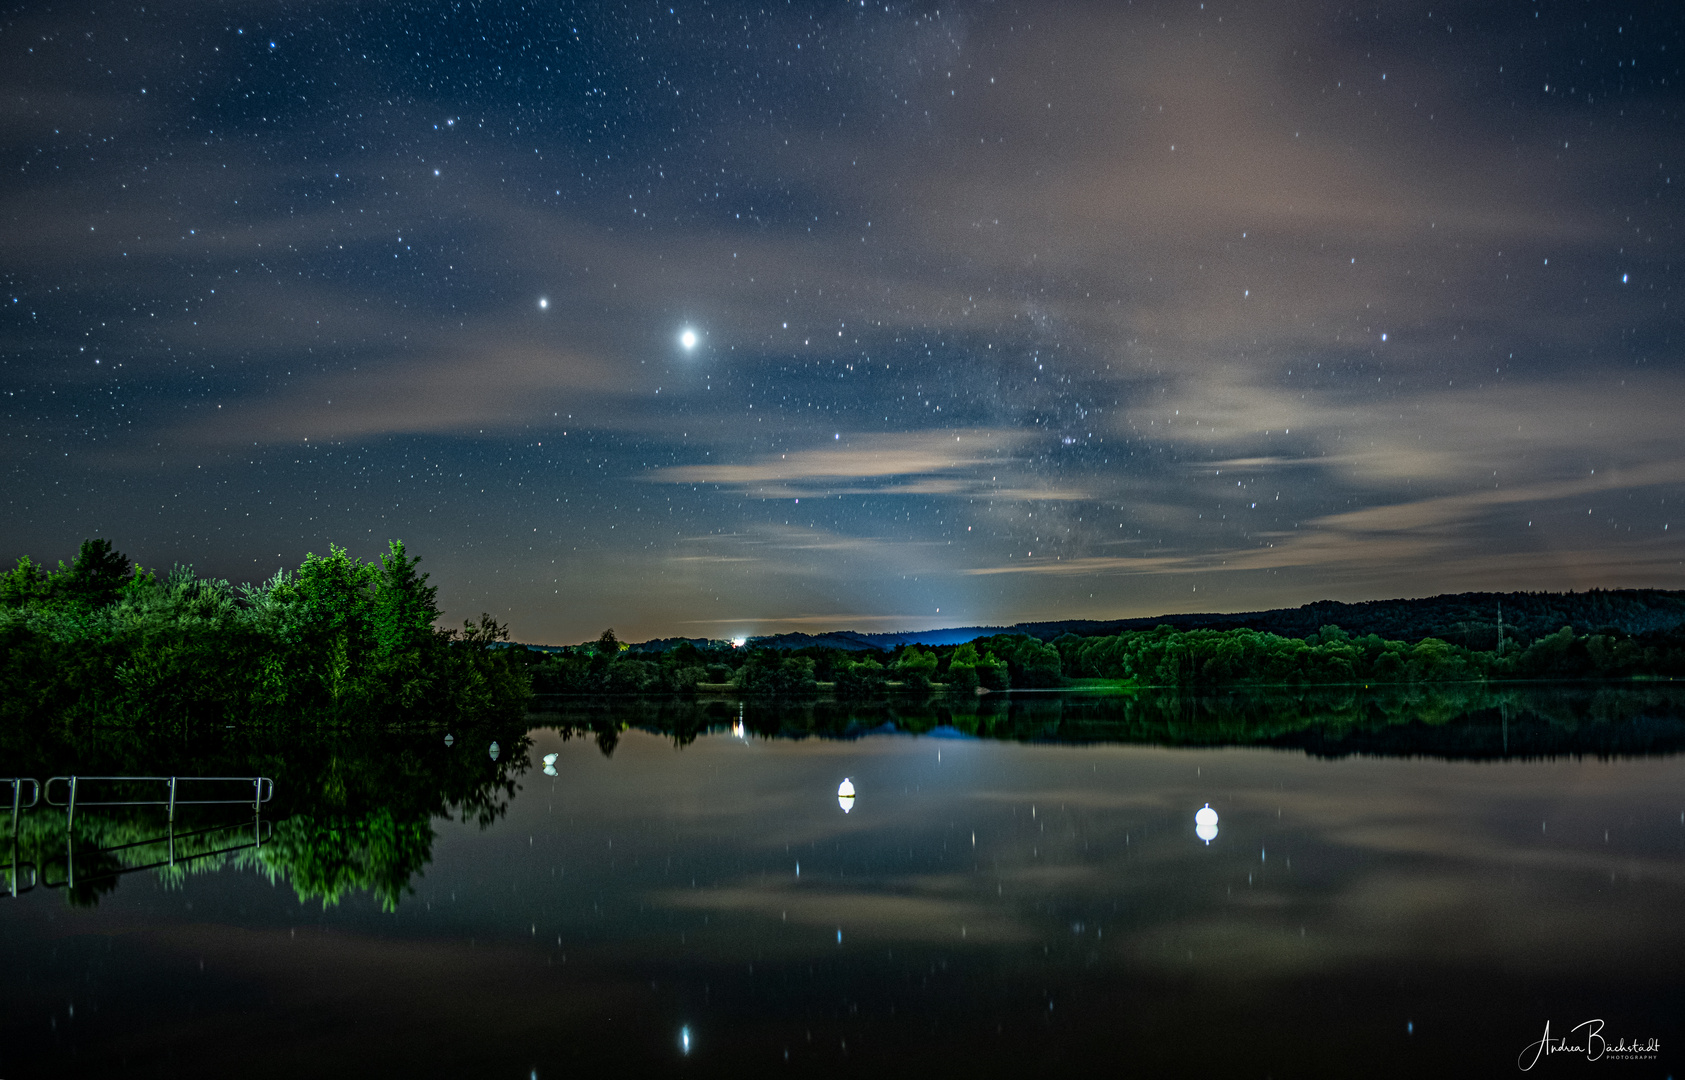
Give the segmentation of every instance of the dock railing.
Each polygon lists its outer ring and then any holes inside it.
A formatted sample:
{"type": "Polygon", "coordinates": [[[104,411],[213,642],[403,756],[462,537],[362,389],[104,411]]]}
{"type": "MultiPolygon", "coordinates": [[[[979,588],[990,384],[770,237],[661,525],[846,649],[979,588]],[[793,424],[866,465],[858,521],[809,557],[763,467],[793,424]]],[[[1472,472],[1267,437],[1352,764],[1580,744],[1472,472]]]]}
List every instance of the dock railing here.
{"type": "Polygon", "coordinates": [[[90,776],[78,775],[49,777],[44,783],[28,777],[0,778],[0,784],[10,784],[12,829],[10,866],[0,868],[8,877],[6,890],[14,899],[39,884],[49,888],[77,885],[76,859],[105,855],[164,842],[168,852],[163,860],[82,877],[86,881],[160,867],[172,867],[181,862],[263,846],[273,825],[261,818],[262,807],[274,797],[274,780],[263,776],[90,776]],[[75,816],[78,806],[90,809],[102,807],[162,806],[168,808],[166,835],[147,840],[77,852],[74,845],[75,816]],[[176,854],[176,841],[243,826],[220,825],[179,834],[174,830],[177,806],[244,805],[252,807],[252,841],[182,856],[176,854]],[[66,810],[65,880],[53,882],[34,862],[22,860],[19,838],[21,812],[41,805],[66,810]],[[250,794],[234,798],[188,797],[226,793],[230,788],[205,790],[204,784],[250,785],[250,794]],[[162,791],[153,789],[157,797],[127,797],[147,794],[152,785],[163,785],[162,791]]]}
{"type": "Polygon", "coordinates": [[[39,801],[41,784],[32,777],[0,778],[0,783],[9,784],[11,789],[10,808],[13,832],[10,863],[4,870],[7,875],[7,893],[14,898],[34,888],[38,880],[37,868],[33,862],[21,860],[17,839],[21,810],[33,808],[39,801]],[[23,801],[22,794],[25,785],[29,786],[31,793],[27,802],[23,801]],[[27,869],[30,879],[28,886],[21,884],[23,874],[27,869]]]}
{"type": "Polygon", "coordinates": [[[259,849],[272,838],[273,826],[270,822],[254,816],[249,824],[224,824],[176,834],[172,823],[166,835],[108,847],[76,851],[68,843],[64,858],[65,876],[60,880],[53,880],[50,872],[56,860],[46,860],[38,880],[45,888],[53,889],[76,885],[151,869],[170,868],[197,860],[252,849],[259,849]],[[167,843],[167,858],[143,864],[127,865],[94,873],[77,875],[76,858],[89,859],[161,843],[167,843]],[[176,854],[176,841],[242,829],[248,827],[252,830],[252,840],[183,855],[176,854]]]}
{"type": "Polygon", "coordinates": [[[107,776],[88,776],[73,775],[51,777],[45,783],[41,792],[47,805],[64,808],[73,819],[77,807],[162,805],[168,807],[169,817],[173,820],[175,808],[182,805],[228,805],[251,804],[255,813],[273,797],[274,784],[272,779],[265,777],[107,776]],[[97,783],[161,783],[166,785],[165,797],[146,799],[92,799],[81,792],[83,786],[97,783]],[[252,796],[230,799],[183,798],[179,790],[185,783],[234,782],[252,784],[252,796]],[[54,785],[61,782],[65,785],[65,798],[61,801],[54,799],[54,785]]]}

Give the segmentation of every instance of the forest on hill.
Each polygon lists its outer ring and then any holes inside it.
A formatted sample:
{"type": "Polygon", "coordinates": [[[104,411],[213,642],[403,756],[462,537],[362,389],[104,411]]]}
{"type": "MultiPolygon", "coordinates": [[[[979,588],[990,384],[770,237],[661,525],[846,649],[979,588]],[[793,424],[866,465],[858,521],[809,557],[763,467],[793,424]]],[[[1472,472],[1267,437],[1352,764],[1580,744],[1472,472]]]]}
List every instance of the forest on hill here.
{"type": "Polygon", "coordinates": [[[1249,629],[1178,630],[1170,626],[1088,637],[1067,633],[1047,642],[1026,634],[999,634],[956,645],[863,650],[814,645],[793,649],[687,641],[660,652],[637,651],[616,641],[611,630],[596,642],[526,654],[534,690],[541,694],[607,694],[733,692],[751,696],[798,696],[826,692],[845,698],[885,694],[1020,689],[1047,690],[1076,686],[1155,687],[1202,690],[1244,686],[1305,686],[1351,684],[1436,684],[1491,680],[1685,678],[1685,628],[1632,634],[1612,629],[1581,635],[1568,625],[1523,645],[1475,649],[1427,636],[1414,641],[1353,634],[1331,623],[1305,639],[1249,629]]]}
{"type": "MultiPolygon", "coordinates": [[[[1506,643],[1524,645],[1568,626],[1581,636],[1611,630],[1630,635],[1669,630],[1685,625],[1685,590],[1628,589],[1575,592],[1479,592],[1351,603],[1323,600],[1297,607],[1252,612],[1176,614],[1114,620],[1068,620],[1019,623],[1011,626],[977,626],[898,633],[867,633],[840,631],[816,635],[797,633],[751,638],[752,645],[789,649],[819,646],[855,651],[895,648],[906,644],[933,645],[957,644],[982,637],[1023,634],[1047,641],[1068,633],[1089,638],[1166,625],[1181,630],[1258,630],[1288,637],[1310,637],[1331,624],[1356,635],[1415,641],[1428,636],[1470,648],[1496,649],[1500,619],[1506,643]]],[[[649,643],[659,652],[663,643],[649,643]]]]}

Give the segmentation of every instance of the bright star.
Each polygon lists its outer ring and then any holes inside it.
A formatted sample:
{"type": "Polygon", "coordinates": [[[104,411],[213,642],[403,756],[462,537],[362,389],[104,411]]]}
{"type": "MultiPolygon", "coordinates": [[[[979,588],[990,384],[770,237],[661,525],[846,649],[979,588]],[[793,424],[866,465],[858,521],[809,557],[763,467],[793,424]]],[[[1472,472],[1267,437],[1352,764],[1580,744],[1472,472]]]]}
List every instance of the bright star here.
{"type": "Polygon", "coordinates": [[[550,301],[545,296],[538,299],[538,306],[540,310],[547,310],[550,301]]]}
{"type": "Polygon", "coordinates": [[[696,345],[698,341],[698,336],[695,330],[687,329],[680,334],[680,344],[687,350],[693,349],[696,345]]]}

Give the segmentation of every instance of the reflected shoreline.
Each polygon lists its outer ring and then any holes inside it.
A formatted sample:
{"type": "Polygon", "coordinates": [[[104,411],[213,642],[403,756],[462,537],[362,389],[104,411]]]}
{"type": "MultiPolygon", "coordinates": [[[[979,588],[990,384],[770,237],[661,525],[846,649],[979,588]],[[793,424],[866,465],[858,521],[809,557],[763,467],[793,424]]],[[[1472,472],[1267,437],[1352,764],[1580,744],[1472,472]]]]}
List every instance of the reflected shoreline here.
{"type": "MultiPolygon", "coordinates": [[[[178,887],[188,876],[232,865],[290,884],[300,899],[332,906],[348,895],[368,894],[389,911],[398,906],[431,860],[439,822],[455,819],[487,829],[505,816],[528,774],[542,768],[528,753],[533,737],[550,730],[565,741],[590,739],[604,757],[613,757],[624,733],[638,730],[686,748],[703,735],[772,740],[849,740],[895,736],[1077,746],[1107,745],[1183,749],[1260,748],[1331,760],[1356,757],[1482,762],[1521,762],[1568,758],[1656,758],[1685,752],[1685,686],[1541,685],[1317,689],[1288,692],[994,694],[953,702],[944,697],[883,699],[872,702],[573,698],[533,712],[516,724],[442,732],[214,728],[193,734],[73,725],[6,733],[0,775],[262,775],[274,778],[274,801],[253,818],[192,807],[169,824],[158,806],[115,808],[68,816],[43,806],[18,814],[2,839],[7,891],[35,880],[62,884],[72,906],[94,906],[130,872],[166,863],[158,872],[178,887]],[[228,830],[244,830],[259,840],[232,849],[228,830]]],[[[843,812],[852,808],[852,790],[837,789],[843,812]]],[[[552,753],[542,773],[555,776],[552,753]]]]}
{"type": "Polygon", "coordinates": [[[704,733],[740,730],[764,738],[856,739],[869,735],[936,735],[1022,742],[1298,749],[1311,756],[1435,757],[1451,760],[1525,760],[1566,756],[1655,756],[1685,752],[1685,685],[1628,683],[1508,684],[1469,683],[1446,686],[1352,686],[1270,691],[1252,689],[1193,694],[1168,689],[1120,693],[1089,690],[999,692],[980,696],[890,697],[873,701],[728,699],[541,697],[529,719],[568,737],[595,737],[605,754],[612,754],[618,732],[633,728],[666,736],[682,747],[704,733]]]}

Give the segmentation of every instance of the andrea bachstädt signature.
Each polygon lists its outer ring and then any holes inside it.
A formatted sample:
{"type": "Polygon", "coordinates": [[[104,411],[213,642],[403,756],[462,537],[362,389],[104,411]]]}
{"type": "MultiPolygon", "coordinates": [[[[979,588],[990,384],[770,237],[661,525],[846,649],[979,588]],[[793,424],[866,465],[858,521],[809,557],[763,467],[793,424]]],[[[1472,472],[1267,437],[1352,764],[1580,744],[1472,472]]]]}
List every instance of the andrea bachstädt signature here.
{"type": "Polygon", "coordinates": [[[1659,1051],[1659,1039],[1652,1038],[1642,1042],[1623,1039],[1612,1045],[1602,1034],[1605,1024],[1602,1019],[1593,1019],[1581,1023],[1570,1029],[1570,1036],[1585,1030],[1579,1042],[1572,1042],[1570,1037],[1552,1038],[1550,1023],[1546,1021],[1542,1038],[1526,1047],[1519,1056],[1517,1062],[1519,1069],[1524,1072],[1532,1069],[1542,1057],[1564,1052],[1584,1055],[1589,1062],[1607,1057],[1628,1060],[1653,1059],[1659,1051]]]}

